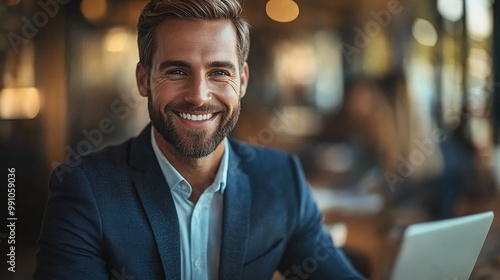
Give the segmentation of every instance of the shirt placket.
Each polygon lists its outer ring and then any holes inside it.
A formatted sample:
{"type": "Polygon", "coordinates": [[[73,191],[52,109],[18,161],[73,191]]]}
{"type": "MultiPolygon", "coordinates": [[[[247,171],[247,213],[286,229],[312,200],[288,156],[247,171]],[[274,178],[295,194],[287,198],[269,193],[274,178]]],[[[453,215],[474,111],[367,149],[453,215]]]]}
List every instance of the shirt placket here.
{"type": "Polygon", "coordinates": [[[204,192],[200,197],[193,210],[191,221],[191,253],[192,277],[193,280],[198,279],[207,279],[207,270],[208,266],[207,261],[207,249],[209,230],[209,206],[213,193],[204,192]]]}

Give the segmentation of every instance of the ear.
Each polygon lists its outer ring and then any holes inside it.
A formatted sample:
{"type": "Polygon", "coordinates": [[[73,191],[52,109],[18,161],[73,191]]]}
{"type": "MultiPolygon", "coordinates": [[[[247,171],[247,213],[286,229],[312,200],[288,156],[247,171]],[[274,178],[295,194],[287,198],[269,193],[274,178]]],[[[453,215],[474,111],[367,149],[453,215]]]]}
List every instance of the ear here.
{"type": "Polygon", "coordinates": [[[242,68],[242,70],[240,76],[240,98],[242,98],[245,94],[247,89],[249,77],[250,77],[248,64],[245,62],[242,68]]]}
{"type": "Polygon", "coordinates": [[[136,67],[136,81],[139,92],[141,96],[147,97],[148,93],[148,87],[149,89],[148,82],[148,76],[147,71],[144,67],[141,62],[138,62],[137,66],[136,67]]]}

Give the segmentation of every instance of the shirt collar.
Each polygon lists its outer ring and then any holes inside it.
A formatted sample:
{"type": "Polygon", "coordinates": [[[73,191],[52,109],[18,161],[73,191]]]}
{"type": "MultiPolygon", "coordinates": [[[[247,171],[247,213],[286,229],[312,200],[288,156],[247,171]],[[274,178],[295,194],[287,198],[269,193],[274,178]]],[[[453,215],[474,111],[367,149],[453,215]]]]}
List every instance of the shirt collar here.
{"type": "MultiPolygon", "coordinates": [[[[173,166],[164,155],[161,151],[156,140],[154,136],[153,125],[151,131],[151,143],[155,154],[161,168],[163,174],[171,190],[177,189],[182,182],[189,183],[185,179],[173,166]]],[[[229,161],[229,142],[227,137],[222,141],[225,141],[225,144],[223,156],[214,180],[210,186],[210,188],[214,187],[216,191],[220,190],[223,194],[227,184],[227,176],[229,161]]]]}

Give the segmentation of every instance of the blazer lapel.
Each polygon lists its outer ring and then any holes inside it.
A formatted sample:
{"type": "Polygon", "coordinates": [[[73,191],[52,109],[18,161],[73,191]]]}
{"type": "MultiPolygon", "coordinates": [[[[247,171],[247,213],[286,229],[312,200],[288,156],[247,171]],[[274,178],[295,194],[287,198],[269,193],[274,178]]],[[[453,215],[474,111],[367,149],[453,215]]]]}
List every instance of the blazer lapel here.
{"type": "Polygon", "coordinates": [[[244,264],[245,257],[247,250],[250,223],[251,191],[248,177],[240,168],[240,159],[231,147],[227,180],[228,184],[225,190],[224,199],[223,220],[222,243],[219,273],[219,278],[229,280],[240,279],[244,264]]]}
{"type": "Polygon", "coordinates": [[[134,177],[135,186],[139,197],[145,210],[146,215],[152,228],[163,266],[166,280],[176,279],[180,280],[181,271],[180,258],[180,244],[178,219],[173,200],[169,188],[158,163],[151,145],[151,125],[148,125],[139,136],[139,137],[132,142],[130,163],[136,170],[134,177]]]}

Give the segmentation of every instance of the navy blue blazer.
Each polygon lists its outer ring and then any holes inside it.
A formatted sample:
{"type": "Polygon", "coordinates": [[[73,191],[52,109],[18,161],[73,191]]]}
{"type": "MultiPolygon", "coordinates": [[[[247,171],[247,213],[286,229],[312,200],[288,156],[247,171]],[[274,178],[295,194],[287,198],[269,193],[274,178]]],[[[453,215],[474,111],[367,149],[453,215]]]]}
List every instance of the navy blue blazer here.
{"type": "MultiPolygon", "coordinates": [[[[49,184],[50,192],[40,236],[35,279],[180,279],[180,250],[178,221],[174,204],[169,188],[152,149],[149,125],[140,135],[118,146],[110,147],[59,167],[51,177],[49,184]]],[[[323,230],[320,213],[315,205],[297,158],[288,154],[266,148],[255,147],[231,140],[228,176],[224,199],[222,244],[220,260],[220,279],[270,279],[277,268],[289,279],[361,279],[339,249],[335,247],[327,233],[323,230]]]]}

